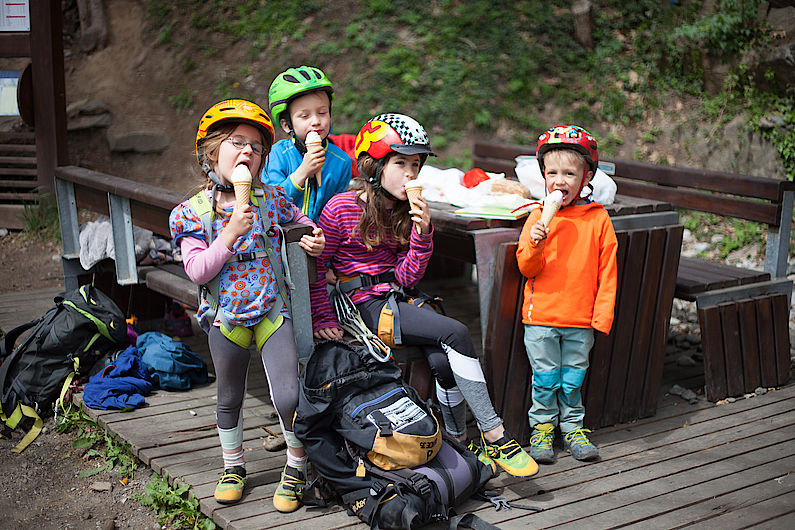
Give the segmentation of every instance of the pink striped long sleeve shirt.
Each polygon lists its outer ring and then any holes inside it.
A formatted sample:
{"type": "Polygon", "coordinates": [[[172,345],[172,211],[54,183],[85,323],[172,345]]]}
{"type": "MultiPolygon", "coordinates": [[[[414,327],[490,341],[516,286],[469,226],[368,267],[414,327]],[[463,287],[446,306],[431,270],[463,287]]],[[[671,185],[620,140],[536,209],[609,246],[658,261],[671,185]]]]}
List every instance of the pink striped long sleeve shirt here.
{"type": "MultiPolygon", "coordinates": [[[[326,243],[323,253],[317,260],[318,281],[310,285],[314,332],[329,327],[340,327],[330,303],[326,288],[325,273],[330,265],[338,276],[355,276],[362,273],[376,275],[394,269],[397,284],[406,287],[413,287],[422,279],[433,250],[433,228],[426,234],[419,234],[412,228],[408,248],[400,247],[390,237],[372,250],[368,249],[359,235],[357,226],[363,212],[362,205],[358,200],[356,190],[335,195],[325,206],[320,216],[318,224],[324,231],[326,243]]],[[[382,283],[354,292],[351,296],[352,301],[357,304],[389,291],[391,287],[388,283],[382,283]]]]}

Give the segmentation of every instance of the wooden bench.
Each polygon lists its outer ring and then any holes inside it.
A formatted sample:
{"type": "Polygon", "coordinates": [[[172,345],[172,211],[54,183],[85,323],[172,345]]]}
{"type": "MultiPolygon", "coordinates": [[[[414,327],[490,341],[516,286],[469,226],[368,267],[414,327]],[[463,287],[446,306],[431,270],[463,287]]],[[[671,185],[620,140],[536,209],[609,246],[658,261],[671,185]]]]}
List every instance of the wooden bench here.
{"type": "MultiPolygon", "coordinates": [[[[706,212],[764,223],[768,228],[764,271],[749,270],[697,258],[681,258],[677,270],[674,294],[678,298],[696,302],[701,327],[707,397],[712,401],[753,391],[760,386],[779,386],[789,378],[790,348],[788,326],[792,284],[786,277],[787,258],[790,238],[795,184],[786,181],[711,171],[670,167],[632,161],[607,159],[613,166],[618,194],[664,201],[677,208],[706,212]]],[[[515,157],[522,154],[535,154],[534,147],[476,142],[474,149],[474,166],[515,177],[515,157]]]]}
{"type": "MultiPolygon", "coordinates": [[[[156,266],[138,266],[135,261],[132,224],[150,230],[155,234],[170,239],[168,219],[172,208],[188,197],[165,189],[74,166],[55,168],[55,184],[63,246],[62,262],[66,289],[77,288],[80,277],[88,274],[79,264],[79,240],[78,207],[109,216],[111,221],[115,255],[112,290],[120,286],[130,288],[121,290],[123,294],[115,297],[122,308],[128,301],[125,296],[144,298],[141,289],[161,294],[168,300],[174,299],[193,309],[197,308],[197,287],[187,276],[181,263],[173,263],[156,266]]],[[[314,262],[298,245],[300,238],[312,230],[305,225],[291,222],[283,227],[287,252],[287,259],[294,288],[291,293],[291,306],[294,330],[300,361],[308,358],[314,343],[308,285],[311,279],[316,277],[314,262]]],[[[427,399],[432,393],[433,383],[430,368],[419,350],[415,348],[395,350],[395,356],[409,382],[427,399]]],[[[163,308],[161,303],[156,310],[163,308]]]]}

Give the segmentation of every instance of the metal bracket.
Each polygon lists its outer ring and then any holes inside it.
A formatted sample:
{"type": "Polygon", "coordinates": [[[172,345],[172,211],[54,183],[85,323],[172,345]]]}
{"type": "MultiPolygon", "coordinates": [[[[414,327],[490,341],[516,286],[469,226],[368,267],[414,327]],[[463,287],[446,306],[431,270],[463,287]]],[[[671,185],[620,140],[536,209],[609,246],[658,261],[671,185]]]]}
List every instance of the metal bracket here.
{"type": "Polygon", "coordinates": [[[108,194],[108,199],[115,258],[116,277],[118,285],[129,285],[138,283],[137,265],[136,264],[132,222],[129,198],[108,194]]]}

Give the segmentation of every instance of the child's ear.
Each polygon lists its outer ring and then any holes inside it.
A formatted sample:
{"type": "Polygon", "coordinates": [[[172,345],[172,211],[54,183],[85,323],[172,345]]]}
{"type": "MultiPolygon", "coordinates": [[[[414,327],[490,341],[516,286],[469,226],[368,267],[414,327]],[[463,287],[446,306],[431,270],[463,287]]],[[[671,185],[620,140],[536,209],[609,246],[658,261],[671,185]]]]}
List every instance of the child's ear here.
{"type": "Polygon", "coordinates": [[[587,186],[594,175],[594,171],[589,170],[585,175],[583,179],[582,186],[583,188],[587,186]]]}
{"type": "Polygon", "coordinates": [[[288,125],[287,120],[283,118],[279,118],[279,123],[282,129],[285,133],[289,135],[290,131],[290,129],[288,125]]]}

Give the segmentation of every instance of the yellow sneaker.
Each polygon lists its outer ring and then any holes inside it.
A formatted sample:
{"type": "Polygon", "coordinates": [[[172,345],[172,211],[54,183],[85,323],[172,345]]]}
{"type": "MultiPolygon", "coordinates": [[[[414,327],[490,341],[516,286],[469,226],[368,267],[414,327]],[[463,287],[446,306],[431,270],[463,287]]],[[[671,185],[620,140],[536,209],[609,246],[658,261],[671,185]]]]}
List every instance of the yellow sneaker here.
{"type": "Polygon", "coordinates": [[[239,501],[242,497],[245,484],[246,470],[240,466],[233,466],[233,467],[225,469],[223,474],[219,480],[215,490],[214,497],[217,502],[223,504],[231,504],[239,501]]]}
{"type": "Polygon", "coordinates": [[[491,469],[492,475],[496,477],[498,473],[498,468],[495,462],[488,455],[481,445],[479,441],[474,440],[470,440],[467,445],[467,449],[475,454],[480,462],[491,469]]]}
{"type": "Polygon", "coordinates": [[[279,512],[288,513],[295,511],[301,506],[301,501],[303,497],[303,489],[306,484],[305,475],[297,469],[285,465],[281,477],[280,482],[274,494],[273,501],[274,506],[279,512]]]}
{"type": "Polygon", "coordinates": [[[482,443],[489,457],[499,466],[509,474],[518,477],[529,477],[535,475],[539,469],[537,464],[510,435],[506,432],[499,440],[493,443],[487,442],[481,433],[482,443]]]}

